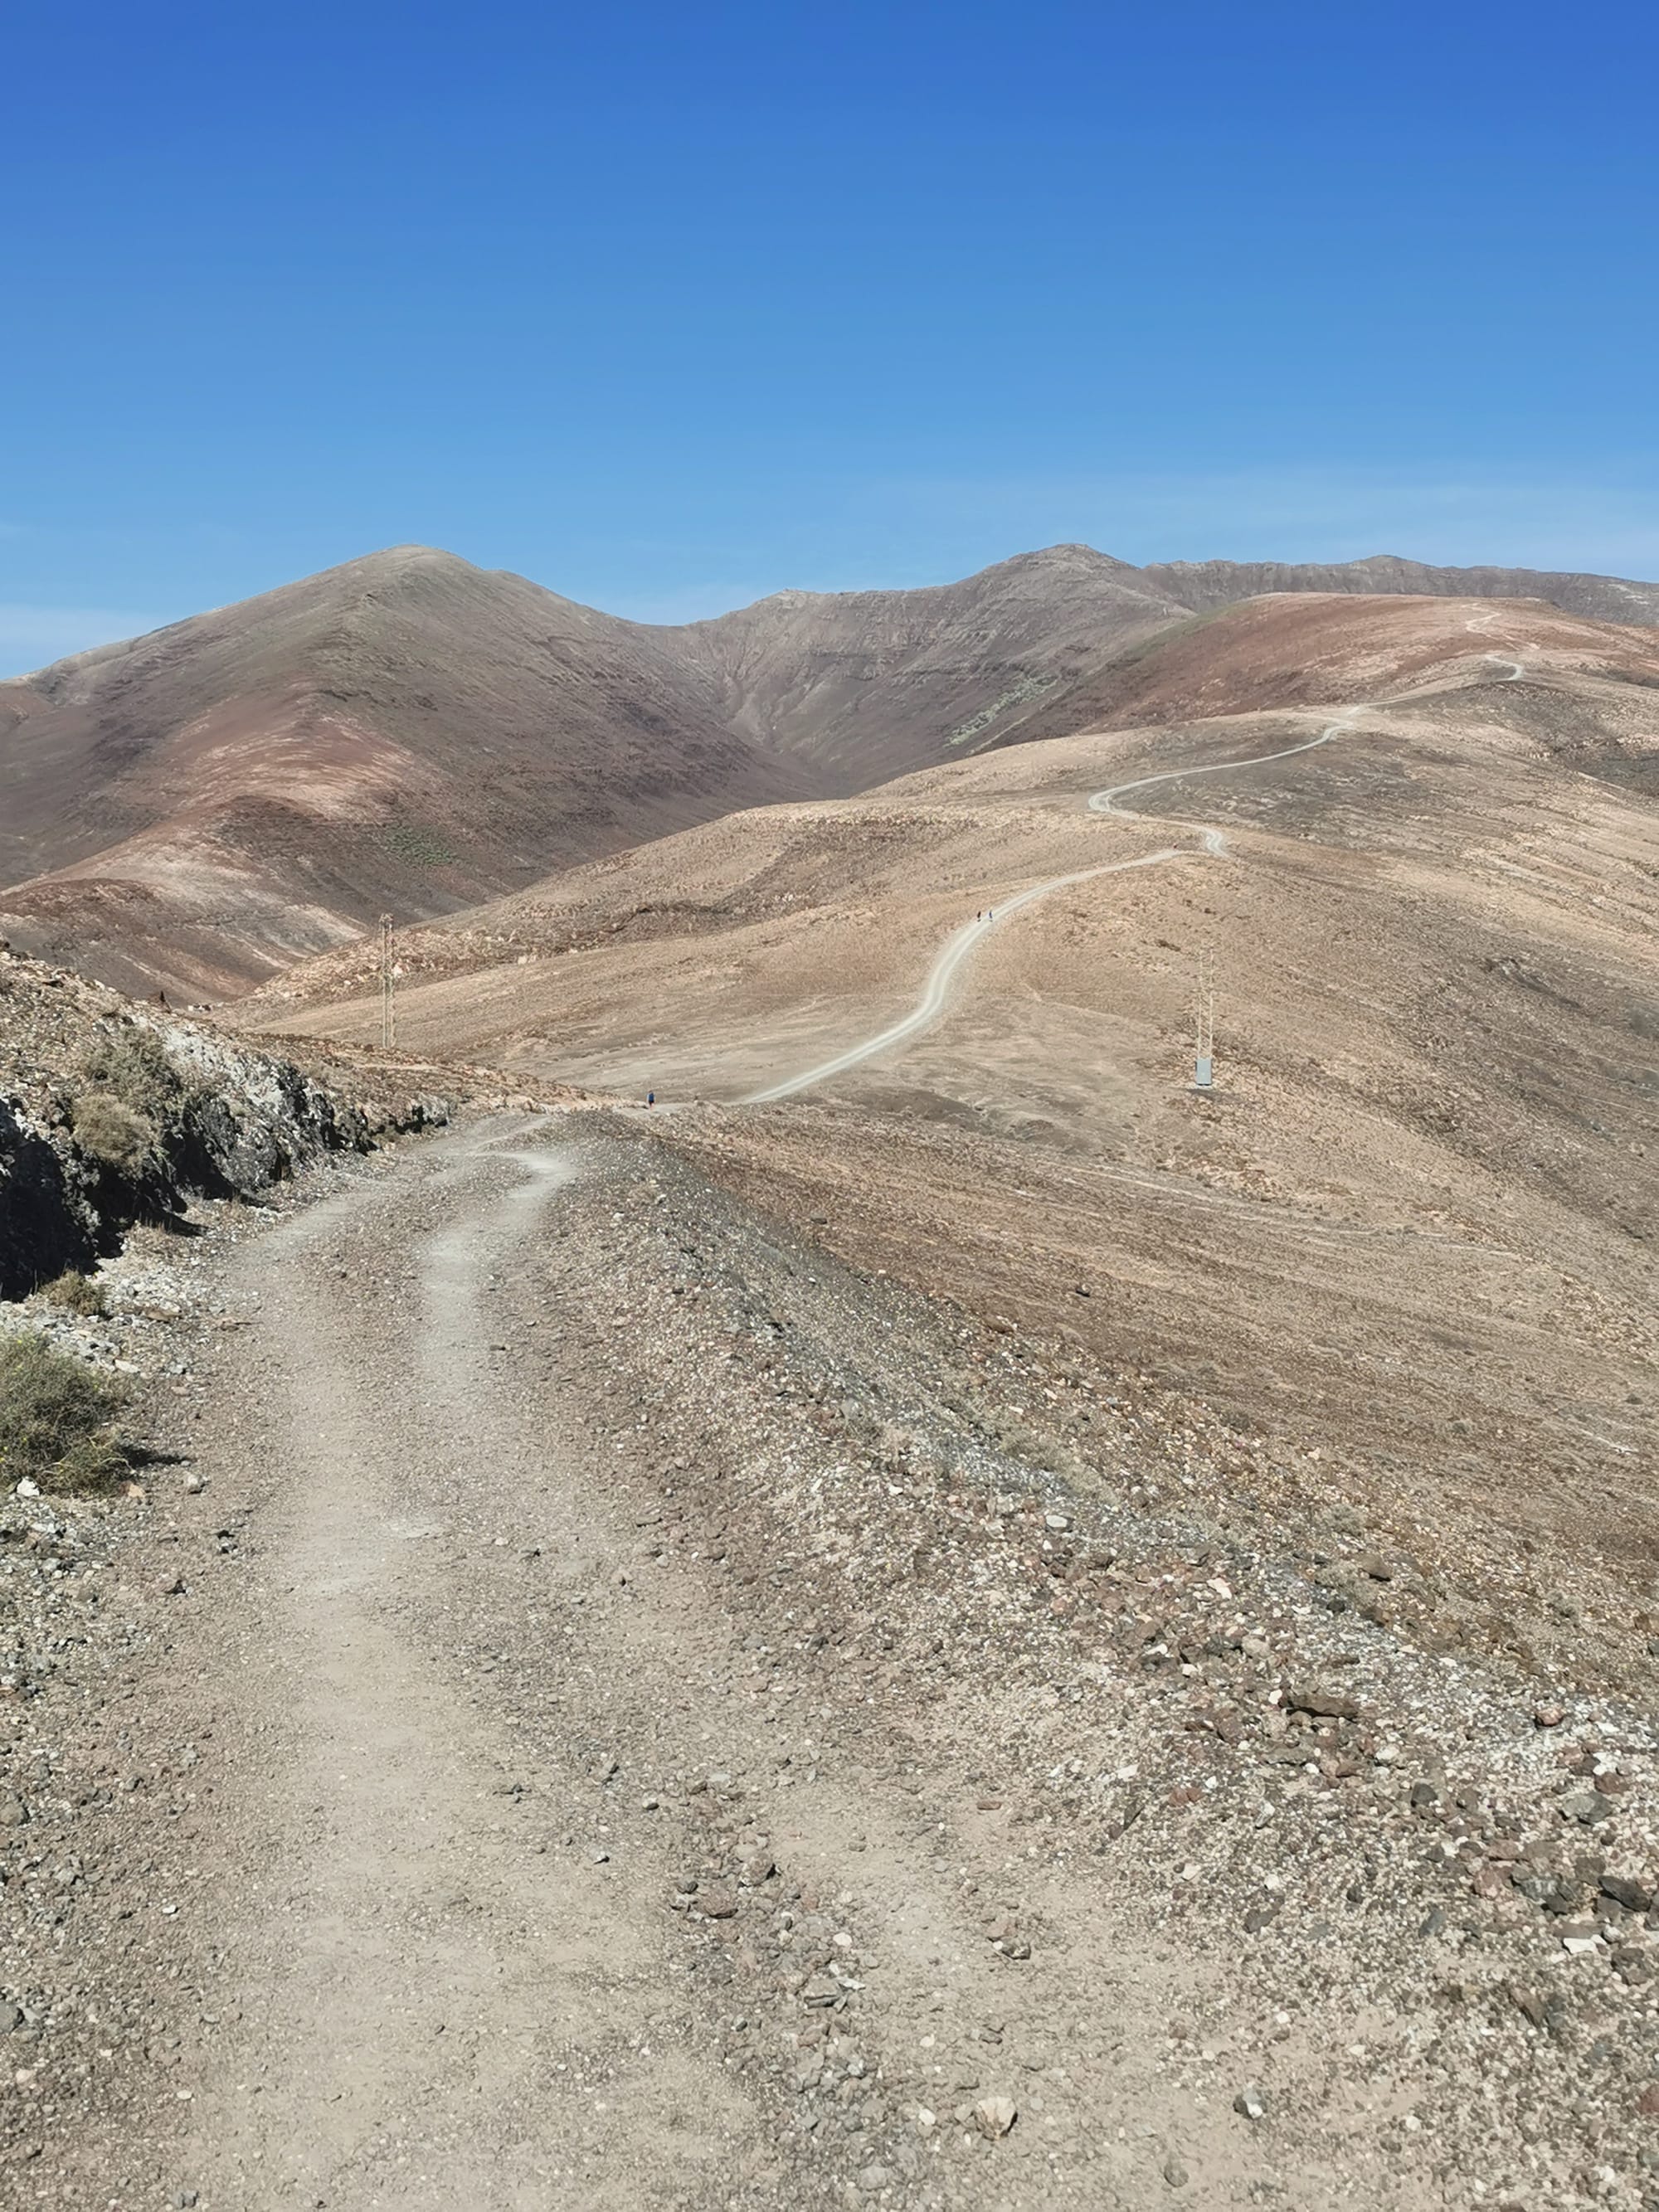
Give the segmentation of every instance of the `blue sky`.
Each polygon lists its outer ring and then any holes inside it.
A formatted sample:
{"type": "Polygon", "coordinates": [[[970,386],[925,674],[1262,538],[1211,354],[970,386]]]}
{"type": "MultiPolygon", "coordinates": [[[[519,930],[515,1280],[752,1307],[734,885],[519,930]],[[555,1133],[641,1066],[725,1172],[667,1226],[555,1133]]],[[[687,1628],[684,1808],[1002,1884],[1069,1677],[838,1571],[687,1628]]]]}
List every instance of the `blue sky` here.
{"type": "Polygon", "coordinates": [[[647,620],[710,613],[787,584],[830,589],[942,580],[1030,546],[1078,538],[1126,557],[1350,558],[1372,550],[1659,575],[1659,194],[1652,118],[1659,23],[1623,0],[1565,15],[1534,0],[1358,9],[1291,0],[1198,0],[1178,9],[1050,4],[558,6],[289,0],[281,9],[24,0],[0,30],[9,123],[0,147],[0,260],[9,313],[0,356],[0,672],[258,591],[382,544],[421,540],[647,620]]]}

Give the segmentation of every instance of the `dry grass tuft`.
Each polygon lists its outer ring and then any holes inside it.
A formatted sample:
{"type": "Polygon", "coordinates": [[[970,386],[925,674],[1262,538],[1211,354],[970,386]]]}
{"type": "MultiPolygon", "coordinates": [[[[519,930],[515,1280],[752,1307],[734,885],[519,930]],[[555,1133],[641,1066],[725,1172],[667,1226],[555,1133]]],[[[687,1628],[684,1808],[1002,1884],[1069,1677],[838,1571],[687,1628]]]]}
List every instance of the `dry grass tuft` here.
{"type": "Polygon", "coordinates": [[[75,1139],[82,1151],[100,1164],[128,1175],[137,1175],[154,1150],[156,1132],[153,1122],[111,1093],[94,1089],[76,1099],[70,1111],[75,1139]]]}
{"type": "Polygon", "coordinates": [[[108,1305],[103,1285],[95,1278],[69,1269],[43,1286],[40,1295],[61,1310],[85,1317],[100,1317],[107,1314],[108,1305]]]}
{"type": "Polygon", "coordinates": [[[50,1492],[84,1492],[106,1488],[125,1471],[127,1461],[110,1431],[121,1401],[116,1392],[89,1368],[30,1333],[0,1340],[0,1475],[9,1486],[27,1479],[50,1492]]]}

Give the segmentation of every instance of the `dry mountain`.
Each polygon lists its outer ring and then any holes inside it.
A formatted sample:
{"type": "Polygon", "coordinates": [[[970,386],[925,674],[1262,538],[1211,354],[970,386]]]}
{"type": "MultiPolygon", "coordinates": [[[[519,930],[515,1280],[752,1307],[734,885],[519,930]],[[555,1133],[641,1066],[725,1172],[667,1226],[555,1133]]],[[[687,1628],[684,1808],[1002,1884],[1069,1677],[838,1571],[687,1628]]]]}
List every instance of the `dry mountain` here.
{"type": "Polygon", "coordinates": [[[224,996],[301,955],[351,938],[384,907],[402,919],[460,908],[562,866],[744,805],[811,789],[799,771],[728,728],[709,684],[647,629],[611,619],[509,575],[484,573],[442,553],[401,548],[0,686],[0,773],[5,793],[0,870],[15,888],[3,899],[12,935],[127,988],[157,981],[187,996],[224,996]]]}
{"type": "Polygon", "coordinates": [[[1185,604],[1127,564],[1075,544],[1015,557],[948,586],[833,594],[785,592],[722,617],[666,634],[717,688],[732,726],[761,744],[809,764],[841,792],[854,792],[1015,736],[1038,704],[1063,702],[1076,683],[1127,647],[1186,617],[1185,604]]]}
{"type": "MultiPolygon", "coordinates": [[[[859,795],[734,814],[404,938],[398,1038],[412,1053],[493,1065],[506,1089],[558,1080],[657,1099],[667,1131],[765,1208],[824,1224],[857,1261],[983,1314],[1074,1334],[1123,1372],[1184,1377],[1213,1405],[1343,1458],[1342,1483],[1410,1500],[1429,1543],[1462,1528],[1475,1554],[1535,1542],[1617,1570],[1594,1602],[1626,1625],[1653,1577],[1644,1462],[1655,1448],[1659,1002],[1652,960],[1659,866],[1659,635],[1519,602],[1314,596],[1260,600],[1173,635],[1134,660],[1135,696],[1082,731],[957,759],[859,795]],[[1217,1091],[1190,1091],[1196,964],[1207,951],[1219,977],[1217,1091]]],[[[343,948],[242,1002],[236,1020],[354,1048],[374,1040],[380,1015],[359,948],[343,948]]],[[[1500,1561],[1482,1555],[1475,1582],[1496,1588],[1500,1561]]]]}
{"type": "Polygon", "coordinates": [[[1488,567],[1454,568],[1432,566],[1389,554],[1340,564],[1213,562],[1152,564],[1141,572],[1148,584],[1200,612],[1260,595],[1305,592],[1489,599],[1532,598],[1568,611],[1601,620],[1650,626],[1659,625],[1659,585],[1595,574],[1488,567]]]}
{"type": "Polygon", "coordinates": [[[518,578],[419,547],[381,553],[0,686],[0,924],[21,945],[124,988],[219,1000],[359,935],[384,910],[401,923],[436,917],[525,887],[540,878],[757,805],[856,794],[896,777],[1013,743],[1123,720],[1339,696],[1299,661],[1261,660],[1241,692],[1237,659],[1190,642],[1173,661],[1164,648],[1206,626],[1223,604],[1262,592],[1310,592],[1315,630],[1335,592],[1534,599],[1582,617],[1659,623],[1659,587],[1603,578],[1432,569],[1389,558],[1330,569],[1202,564],[1139,569],[1078,545],[1018,556],[956,584],[913,591],[780,594],[711,622],[660,629],[603,616],[518,578]],[[1200,688],[1182,702],[1170,688],[1184,667],[1200,688]]]}

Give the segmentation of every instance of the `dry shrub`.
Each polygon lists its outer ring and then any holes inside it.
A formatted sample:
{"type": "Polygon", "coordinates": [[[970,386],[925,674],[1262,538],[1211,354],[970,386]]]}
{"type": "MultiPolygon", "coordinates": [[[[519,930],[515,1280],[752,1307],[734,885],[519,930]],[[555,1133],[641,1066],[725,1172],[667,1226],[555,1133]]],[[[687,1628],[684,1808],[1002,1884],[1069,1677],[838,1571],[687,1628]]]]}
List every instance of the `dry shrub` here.
{"type": "Polygon", "coordinates": [[[46,1492],[88,1491],[107,1486],[125,1468],[125,1459],[109,1431],[121,1401],[109,1385],[82,1363],[65,1355],[32,1332],[0,1340],[0,1476],[9,1486],[27,1478],[46,1492]]]}
{"type": "Polygon", "coordinates": [[[178,1111],[186,1097],[188,1085],[156,1036],[149,1030],[135,1026],[91,1048],[82,1063],[82,1074],[90,1091],[106,1095],[155,1127],[178,1111]]]}
{"type": "Polygon", "coordinates": [[[103,1285],[96,1279],[70,1269],[43,1286],[41,1296],[59,1309],[85,1317],[101,1317],[109,1311],[103,1285]]]}
{"type": "Polygon", "coordinates": [[[155,1145],[155,1129],[149,1119],[110,1092],[93,1090],[75,1099],[71,1109],[72,1127],[77,1146],[95,1162],[130,1176],[140,1172],[155,1145]]]}
{"type": "Polygon", "coordinates": [[[1005,1456],[1043,1471],[1064,1474],[1078,1473],[1082,1464],[1076,1451],[1066,1443],[1036,1429],[998,1406],[984,1409],[978,1417],[981,1431],[1005,1456]]]}

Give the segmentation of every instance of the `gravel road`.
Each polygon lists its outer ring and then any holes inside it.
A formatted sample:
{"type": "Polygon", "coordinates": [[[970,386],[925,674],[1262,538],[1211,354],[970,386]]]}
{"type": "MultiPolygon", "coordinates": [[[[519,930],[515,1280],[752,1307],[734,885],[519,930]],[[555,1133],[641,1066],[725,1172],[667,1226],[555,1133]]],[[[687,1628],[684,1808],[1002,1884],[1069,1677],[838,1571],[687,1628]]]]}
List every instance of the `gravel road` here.
{"type": "MultiPolygon", "coordinates": [[[[179,1407],[181,1454],[132,1565],[160,1615],[137,1686],[93,1731],[151,1783],[122,1800],[122,1863],[85,1923],[87,2020],[144,2020],[121,2082],[26,2140],[8,2203],[417,2212],[466,2206],[1097,2208],[1577,2203],[1637,2204],[1630,2056],[1576,2081],[1577,1994],[1554,1990],[1559,1936],[1508,1883],[1552,1779],[1555,1748],[1510,1691],[1376,1620],[1333,1614],[1263,1542],[1205,1534],[1146,1495],[1069,1490],[1039,1431],[1006,1422],[1081,1385],[762,1224],[615,1118],[497,1116],[349,1178],[222,1260],[204,1395],[179,1407]],[[1589,2142],[1632,2179],[1589,2179],[1589,2142]]],[[[1639,1976],[1614,1978],[1608,1955],[1645,1956],[1639,1916],[1606,1900],[1591,1959],[1571,1961],[1633,2039],[1652,2029],[1639,1976]]],[[[1107,1456],[1129,1449],[1131,1408],[1097,1400],[1107,1456]]]]}

